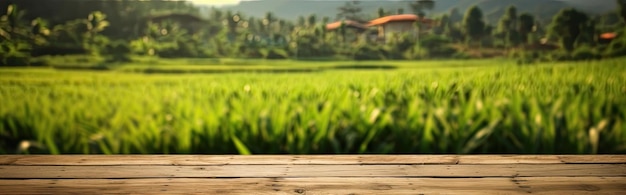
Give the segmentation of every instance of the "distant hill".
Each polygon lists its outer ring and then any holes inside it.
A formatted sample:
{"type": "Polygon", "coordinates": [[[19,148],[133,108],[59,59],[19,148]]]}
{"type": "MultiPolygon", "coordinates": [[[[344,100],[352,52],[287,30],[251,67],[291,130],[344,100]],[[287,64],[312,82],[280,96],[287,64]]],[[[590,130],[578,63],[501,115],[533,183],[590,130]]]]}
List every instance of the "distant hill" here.
{"type": "Polygon", "coordinates": [[[478,5],[482,10],[486,20],[490,23],[495,24],[505,12],[506,9],[510,6],[514,6],[518,9],[518,14],[525,12],[528,12],[545,21],[550,20],[554,14],[558,13],[561,9],[572,6],[564,2],[553,0],[479,0],[477,1],[461,1],[455,6],[461,10],[465,10],[473,5],[478,5]]]}
{"type": "Polygon", "coordinates": [[[616,10],[617,6],[617,4],[615,0],[558,0],[569,4],[573,6],[574,7],[579,8],[587,12],[595,14],[600,14],[616,10]]]}
{"type": "MultiPolygon", "coordinates": [[[[572,7],[582,10],[590,14],[599,14],[614,10],[616,6],[615,0],[436,0],[436,6],[430,15],[441,14],[457,7],[462,13],[472,5],[477,5],[482,9],[487,21],[491,23],[495,23],[509,6],[513,5],[517,7],[519,13],[525,12],[529,12],[540,18],[544,21],[549,21],[551,17],[563,8],[572,7]]],[[[300,16],[307,16],[311,14],[315,14],[320,18],[325,16],[330,17],[332,21],[337,13],[337,8],[345,4],[346,1],[338,0],[259,0],[255,1],[242,1],[237,5],[221,7],[224,9],[228,9],[241,12],[248,16],[263,17],[266,12],[271,12],[277,17],[294,21],[300,16]]],[[[381,7],[387,10],[395,13],[397,9],[401,8],[405,10],[405,13],[410,13],[411,9],[408,5],[409,1],[391,0],[380,0],[376,1],[360,1],[360,5],[363,9],[362,13],[372,18],[376,16],[377,10],[381,7]]]]}

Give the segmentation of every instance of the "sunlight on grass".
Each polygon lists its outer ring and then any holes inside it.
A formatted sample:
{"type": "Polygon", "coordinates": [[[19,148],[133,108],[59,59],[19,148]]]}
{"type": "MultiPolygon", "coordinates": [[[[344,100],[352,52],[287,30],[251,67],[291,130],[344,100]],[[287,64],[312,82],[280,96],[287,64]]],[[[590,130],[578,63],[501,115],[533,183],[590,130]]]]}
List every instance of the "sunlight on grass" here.
{"type": "MultiPolygon", "coordinates": [[[[333,69],[312,73],[271,74],[250,72],[215,74],[147,74],[127,73],[124,68],[101,72],[63,71],[48,68],[38,69],[0,69],[0,153],[101,154],[127,154],[176,153],[223,154],[418,153],[486,153],[553,154],[626,153],[626,141],[626,70],[621,64],[621,59],[604,61],[518,66],[496,60],[466,61],[466,68],[460,68],[462,61],[395,62],[378,62],[399,67],[391,70],[369,70],[333,69]]],[[[331,67],[350,62],[304,62],[293,67],[331,67]]],[[[211,67],[187,65],[164,65],[169,68],[191,70],[211,67]]],[[[258,65],[247,68],[272,69],[284,66],[258,65]]],[[[277,63],[295,63],[290,60],[277,63]]]]}

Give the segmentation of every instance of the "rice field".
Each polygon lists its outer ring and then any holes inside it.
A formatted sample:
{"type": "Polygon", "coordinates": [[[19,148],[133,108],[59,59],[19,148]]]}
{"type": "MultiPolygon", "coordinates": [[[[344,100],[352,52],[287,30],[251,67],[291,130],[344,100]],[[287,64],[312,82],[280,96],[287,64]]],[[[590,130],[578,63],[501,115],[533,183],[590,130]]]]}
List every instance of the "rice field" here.
{"type": "Polygon", "coordinates": [[[263,65],[204,66],[200,65],[125,66],[105,71],[74,71],[46,68],[0,69],[0,154],[373,154],[481,154],[486,153],[509,154],[579,154],[626,153],[626,68],[623,59],[519,66],[513,62],[497,60],[399,62],[359,62],[358,66],[340,66],[349,62],[267,62],[263,65]],[[286,68],[313,70],[309,71],[260,71],[286,68]],[[218,69],[239,71],[209,71],[218,69]]]}

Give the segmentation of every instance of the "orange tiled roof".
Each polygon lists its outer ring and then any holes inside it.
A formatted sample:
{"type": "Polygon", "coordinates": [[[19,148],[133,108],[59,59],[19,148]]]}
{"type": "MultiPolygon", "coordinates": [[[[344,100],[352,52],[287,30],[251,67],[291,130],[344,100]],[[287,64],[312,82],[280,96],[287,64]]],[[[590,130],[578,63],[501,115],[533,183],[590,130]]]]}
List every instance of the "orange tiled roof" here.
{"type": "Polygon", "coordinates": [[[395,15],[387,16],[379,18],[373,20],[368,23],[368,26],[374,26],[384,24],[389,22],[406,21],[417,21],[419,20],[425,23],[431,23],[432,21],[431,19],[421,18],[419,16],[412,14],[403,14],[399,15],[395,15]]]}
{"type": "MultiPolygon", "coordinates": [[[[429,24],[433,22],[433,20],[425,18],[420,18],[419,16],[412,14],[403,14],[399,15],[395,15],[387,16],[375,19],[371,21],[367,24],[363,24],[359,22],[350,20],[345,20],[346,26],[358,28],[365,29],[372,26],[375,26],[383,24],[390,22],[405,21],[420,21],[423,23],[429,23],[429,24]]],[[[336,22],[327,24],[326,27],[327,30],[333,30],[339,28],[341,25],[342,21],[338,21],[336,22]]]]}
{"type": "Polygon", "coordinates": [[[327,24],[326,27],[327,30],[332,30],[336,29],[340,27],[342,22],[345,22],[345,25],[348,27],[353,27],[357,28],[366,29],[367,27],[367,26],[358,22],[350,20],[346,20],[344,21],[339,21],[327,24]]]}
{"type": "Polygon", "coordinates": [[[611,32],[607,33],[604,33],[600,35],[600,38],[603,39],[613,39],[617,37],[617,33],[611,32]]]}

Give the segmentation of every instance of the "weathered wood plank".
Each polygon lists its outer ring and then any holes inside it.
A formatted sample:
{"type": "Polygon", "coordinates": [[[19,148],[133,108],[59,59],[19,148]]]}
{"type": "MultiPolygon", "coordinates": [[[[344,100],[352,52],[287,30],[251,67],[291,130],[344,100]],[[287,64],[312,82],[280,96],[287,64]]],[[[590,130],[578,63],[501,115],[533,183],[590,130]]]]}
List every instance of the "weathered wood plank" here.
{"type": "Polygon", "coordinates": [[[0,156],[0,164],[5,165],[223,165],[227,164],[232,165],[265,165],[308,164],[332,165],[339,164],[452,164],[456,162],[456,156],[393,156],[373,155],[369,156],[345,155],[314,155],[310,156],[272,155],[251,155],[247,156],[233,155],[131,155],[117,155],[113,156],[103,155],[66,155],[62,156],[44,155],[33,156],[25,155],[20,156],[0,156]]]}
{"type": "Polygon", "coordinates": [[[430,194],[434,193],[457,194],[525,194],[529,193],[550,194],[623,194],[626,190],[626,178],[622,177],[527,177],[525,178],[386,178],[254,178],[218,179],[193,179],[189,178],[169,179],[130,179],[122,180],[100,179],[64,179],[54,180],[44,179],[16,180],[0,180],[0,194],[33,194],[42,193],[65,194],[97,194],[112,193],[151,194],[174,193],[197,194],[339,194],[430,194]]]}
{"type": "Polygon", "coordinates": [[[521,176],[525,177],[574,176],[626,176],[626,165],[622,164],[553,164],[541,165],[514,164],[510,165],[230,165],[208,166],[85,166],[0,166],[0,178],[138,178],[197,178],[220,177],[504,177],[521,176]]]}
{"type": "Polygon", "coordinates": [[[0,155],[0,165],[228,165],[303,165],[307,164],[316,165],[373,165],[378,164],[385,165],[389,164],[408,165],[431,164],[553,164],[571,163],[576,164],[626,164],[626,155],[309,155],[254,155],[250,156],[228,155],[65,155],[61,156],[53,155],[0,155]]]}

